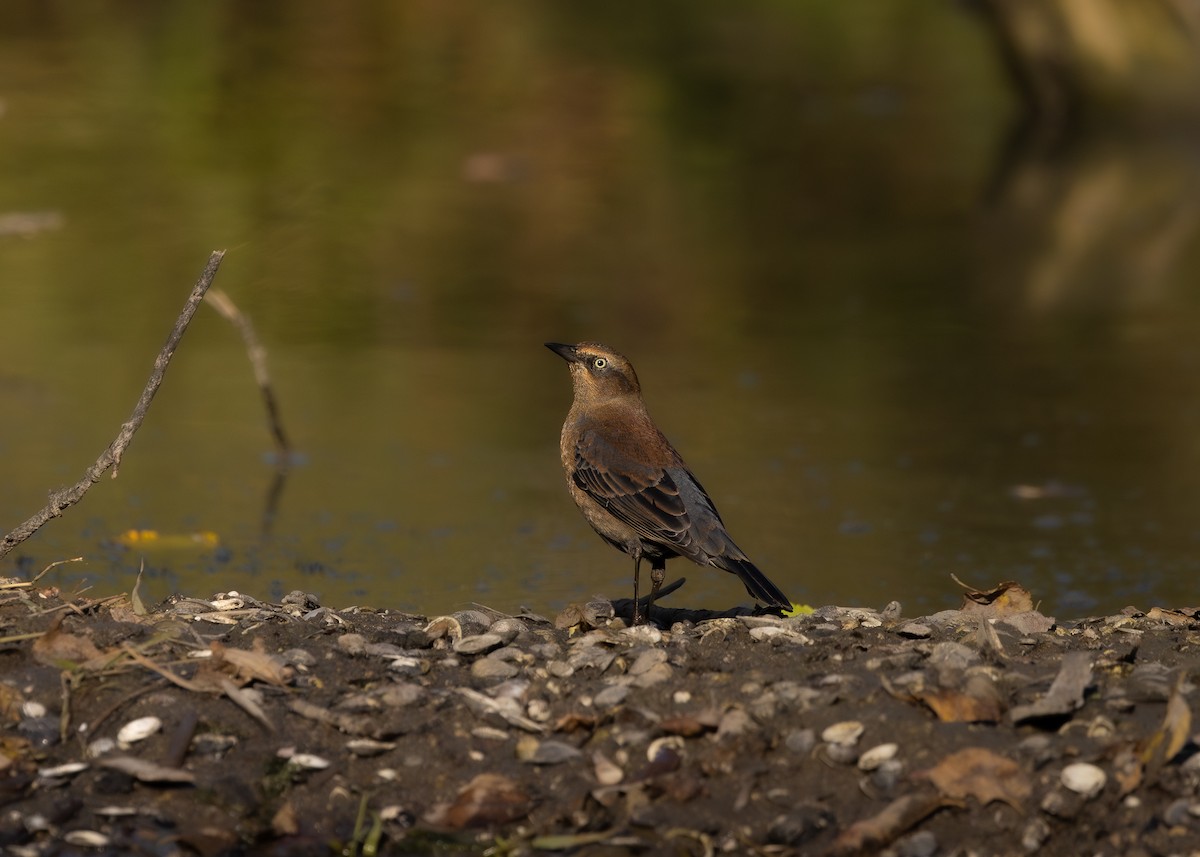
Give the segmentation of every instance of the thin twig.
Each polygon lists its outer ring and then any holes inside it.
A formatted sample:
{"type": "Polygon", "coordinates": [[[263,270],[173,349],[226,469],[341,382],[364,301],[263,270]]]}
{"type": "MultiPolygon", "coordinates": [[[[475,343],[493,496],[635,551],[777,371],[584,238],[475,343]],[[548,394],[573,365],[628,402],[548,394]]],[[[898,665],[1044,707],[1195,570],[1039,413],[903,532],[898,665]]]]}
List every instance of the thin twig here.
{"type": "Polygon", "coordinates": [[[266,363],[266,350],[258,338],[250,319],[240,310],[223,290],[213,288],[206,297],[206,301],[238,330],[243,339],[256,381],[259,387],[267,415],[269,428],[280,454],[281,461],[287,461],[291,448],[282,424],[279,408],[266,363]]]}
{"type": "Polygon", "coordinates": [[[212,252],[205,268],[193,289],[166,342],[156,358],[152,373],[131,416],[122,426],[116,438],[85,473],[82,479],[71,487],[51,492],[49,503],[41,510],[0,540],[0,559],[31,536],[52,518],[59,517],[68,508],[78,502],[92,485],[111,467],[113,479],[117,476],[122,456],[145,417],[147,411],[163,379],[167,367],[200,302],[214,279],[225,251],[212,252]]]}

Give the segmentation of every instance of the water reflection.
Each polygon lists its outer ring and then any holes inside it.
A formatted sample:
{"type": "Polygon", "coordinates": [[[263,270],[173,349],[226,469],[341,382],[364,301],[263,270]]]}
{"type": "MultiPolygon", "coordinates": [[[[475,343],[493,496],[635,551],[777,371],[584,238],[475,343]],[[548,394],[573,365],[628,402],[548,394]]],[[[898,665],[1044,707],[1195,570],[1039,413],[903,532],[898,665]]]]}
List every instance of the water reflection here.
{"type": "MultiPolygon", "coordinates": [[[[299,461],[281,484],[239,337],[214,312],[196,319],[117,481],[105,481],[22,549],[25,569],[81,553],[97,592],[127,590],[141,556],[112,542],[127,528],[218,532],[220,551],[147,551],[150,596],[238,588],[269,598],[303,587],[338,605],[363,602],[439,612],[474,600],[547,610],[588,594],[628,595],[628,567],[579,520],[562,484],[556,439],[571,393],[544,341],[607,340],[637,364],[652,413],[715,495],[736,539],[785,590],[816,603],[903,603],[908,613],[957,603],[951,572],[979,586],[1017,577],[1054,613],[1194,602],[1197,410],[1195,147],[1140,135],[1093,139],[1046,151],[1005,148],[1011,104],[979,23],[947,4],[777,6],[623,12],[526,2],[498,8],[374,2],[334,9],[298,4],[173,4],[118,14],[114,7],[0,9],[0,164],[0,213],[56,213],[52,228],[1,235],[0,458],[6,465],[0,529],[12,527],[95,459],[127,415],[183,297],[210,248],[229,247],[219,281],[257,324],[299,461]]],[[[728,574],[672,568],[690,579],[678,600],[720,608],[744,596],[728,574]]],[[[54,579],[73,586],[80,573],[68,565],[54,579]]]]}

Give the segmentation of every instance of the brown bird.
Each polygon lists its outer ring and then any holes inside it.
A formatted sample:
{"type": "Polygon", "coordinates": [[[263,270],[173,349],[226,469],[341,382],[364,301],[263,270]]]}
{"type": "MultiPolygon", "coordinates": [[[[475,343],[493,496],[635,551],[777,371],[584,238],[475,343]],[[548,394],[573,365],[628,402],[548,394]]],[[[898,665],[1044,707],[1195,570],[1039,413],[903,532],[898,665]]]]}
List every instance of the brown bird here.
{"type": "Polygon", "coordinates": [[[629,360],[605,345],[587,341],[574,345],[546,342],[546,346],[568,362],[575,395],[561,433],[561,456],[570,494],[590,525],[603,539],[634,558],[634,624],[642,622],[638,601],[640,563],[643,558],[650,560],[652,588],[647,608],[648,614],[665,576],[665,560],[678,556],[736,574],[753,597],[767,605],[790,610],[793,605],[783,592],[763,574],[729,536],[712,500],[647,412],[637,376],[629,360]]]}

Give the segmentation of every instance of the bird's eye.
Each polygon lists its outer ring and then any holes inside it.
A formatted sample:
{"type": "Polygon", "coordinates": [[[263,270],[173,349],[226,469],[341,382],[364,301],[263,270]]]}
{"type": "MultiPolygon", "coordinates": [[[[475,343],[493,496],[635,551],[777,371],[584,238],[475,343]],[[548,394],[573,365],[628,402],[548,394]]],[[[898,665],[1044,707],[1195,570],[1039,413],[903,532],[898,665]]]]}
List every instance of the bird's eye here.
{"type": "Polygon", "coordinates": [[[606,358],[602,357],[596,357],[593,362],[594,367],[599,370],[603,370],[607,365],[608,362],[606,358]]]}

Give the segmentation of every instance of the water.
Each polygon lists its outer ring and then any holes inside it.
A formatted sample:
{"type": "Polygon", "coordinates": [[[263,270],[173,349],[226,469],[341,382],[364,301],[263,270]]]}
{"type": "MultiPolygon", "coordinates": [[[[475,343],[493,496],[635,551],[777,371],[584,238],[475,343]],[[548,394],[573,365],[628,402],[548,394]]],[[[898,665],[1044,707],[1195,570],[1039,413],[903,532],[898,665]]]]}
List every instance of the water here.
{"type": "MultiPolygon", "coordinates": [[[[540,343],[598,338],[627,353],[639,370],[651,411],[713,495],[738,543],[797,601],[878,606],[897,598],[910,615],[959,603],[953,575],[982,587],[1017,578],[1053,613],[1073,616],[1137,606],[1195,604],[1200,444],[1196,147],[1184,139],[1082,140],[1066,154],[1009,156],[1013,106],[980,24],[952,4],[776,4],[615,10],[524,1],[492,7],[368,2],[341,9],[312,4],[13,5],[0,10],[0,213],[53,213],[25,233],[0,235],[0,530],[8,531],[41,506],[49,489],[74,482],[116,434],[210,249],[229,248],[217,282],[256,322],[299,460],[281,480],[240,339],[216,313],[202,307],[120,472],[0,563],[5,575],[84,555],[43,580],[99,595],[128,590],[144,557],[147,598],[238,589],[266,598],[305,588],[336,607],[357,602],[440,613],[475,601],[548,612],[589,594],[629,595],[630,563],[589,531],[565,493],[556,442],[570,396],[566,367],[540,343]],[[217,533],[221,547],[125,550],[113,540],[129,528],[217,533]]],[[[673,561],[667,571],[689,579],[672,603],[722,608],[745,598],[734,577],[673,561]]]]}

